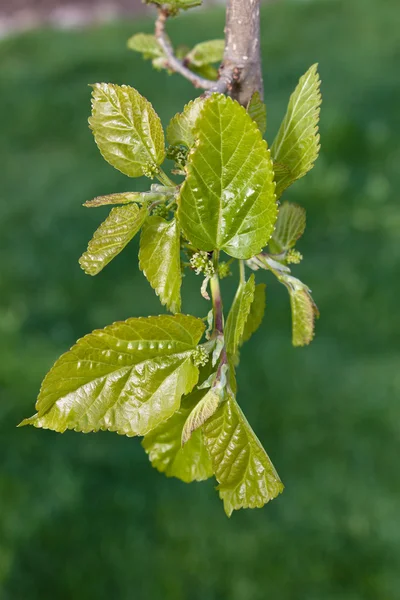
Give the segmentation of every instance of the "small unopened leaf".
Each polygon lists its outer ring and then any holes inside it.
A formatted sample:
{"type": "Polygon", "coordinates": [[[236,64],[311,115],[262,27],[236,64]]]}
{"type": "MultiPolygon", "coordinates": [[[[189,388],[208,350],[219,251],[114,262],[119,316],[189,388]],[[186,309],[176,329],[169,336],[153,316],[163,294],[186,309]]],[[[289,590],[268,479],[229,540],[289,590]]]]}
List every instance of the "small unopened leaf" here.
{"type": "Polygon", "coordinates": [[[244,328],[242,339],[242,343],[247,342],[260,326],[264,316],[266,304],[265,292],[266,288],[265,284],[261,283],[255,286],[253,302],[251,304],[249,313],[244,328]]]}
{"type": "Polygon", "coordinates": [[[222,248],[229,256],[246,259],[260,252],[272,235],[277,214],[271,158],[266,143],[262,138],[259,129],[244,108],[230,98],[220,94],[214,94],[204,102],[204,107],[196,122],[195,131],[196,144],[189,156],[186,166],[187,177],[182,186],[178,204],[178,217],[185,237],[198,249],[208,251],[222,248]]]}
{"type": "Polygon", "coordinates": [[[204,331],[204,325],[200,319],[184,315],[166,316],[133,319],[115,323],[101,330],[97,330],[81,339],[71,350],[59,358],[44,380],[36,405],[37,414],[21,423],[62,432],[68,429],[84,432],[107,430],[130,436],[146,434],[172,415],[180,406],[181,397],[191,391],[198,381],[199,371],[193,362],[192,355],[204,331]]]}
{"type": "Polygon", "coordinates": [[[278,254],[289,249],[294,247],[297,241],[304,233],[306,225],[306,211],[298,205],[285,202],[280,206],[276,227],[269,244],[270,248],[272,252],[278,254]]]}
{"type": "Polygon", "coordinates": [[[135,202],[140,204],[151,201],[152,202],[163,198],[163,195],[159,193],[147,192],[127,192],[123,193],[116,193],[104,196],[99,196],[91,200],[85,202],[83,206],[91,208],[92,207],[97,207],[105,205],[126,204],[135,202]]]}
{"type": "Polygon", "coordinates": [[[215,474],[219,484],[218,488],[220,496],[224,503],[224,508],[227,515],[231,516],[232,512],[241,508],[260,508],[283,491],[283,485],[273,465],[257,437],[247,421],[235,399],[231,397],[221,405],[217,412],[207,421],[203,428],[204,440],[210,454],[215,474]]]}
{"type": "Polygon", "coordinates": [[[106,161],[123,173],[131,177],[138,177],[144,175],[153,176],[165,158],[164,135],[160,119],[149,102],[133,88],[125,85],[121,86],[103,83],[93,85],[92,102],[92,114],[89,123],[100,151],[106,161]]]}
{"type": "Polygon", "coordinates": [[[301,346],[308,345],[312,340],[314,336],[314,330],[315,318],[319,316],[318,310],[312,298],[309,290],[306,285],[299,280],[291,276],[287,275],[282,278],[282,282],[286,285],[290,295],[290,299],[292,316],[292,342],[294,346],[301,346]]]}
{"type": "Polygon", "coordinates": [[[185,58],[193,65],[200,67],[209,64],[222,62],[225,45],[225,40],[221,39],[216,39],[203,42],[195,45],[185,58]]]}
{"type": "Polygon", "coordinates": [[[277,187],[277,197],[279,198],[283,191],[296,180],[302,177],[313,167],[318,155],[320,146],[319,142],[318,125],[321,100],[319,76],[317,70],[318,65],[313,65],[300,79],[299,83],[290,99],[286,115],[283,121],[276,138],[271,148],[271,153],[274,160],[288,168],[286,173],[279,171],[275,172],[277,187]]]}
{"type": "Polygon", "coordinates": [[[154,59],[164,57],[164,53],[157,39],[154,35],[148,34],[141,33],[133,35],[129,40],[127,44],[129,49],[141,53],[145,59],[154,59]]]}
{"type": "Polygon", "coordinates": [[[166,133],[167,140],[170,145],[178,145],[182,144],[190,148],[194,145],[195,140],[194,133],[194,127],[204,105],[204,101],[202,98],[198,98],[193,101],[189,102],[184,108],[183,112],[175,115],[170,122],[167,128],[166,133]]]}
{"type": "Polygon", "coordinates": [[[121,252],[139,230],[147,217],[148,211],[147,205],[140,208],[135,204],[129,204],[125,206],[113,208],[109,215],[96,231],[89,243],[87,251],[80,258],[79,263],[82,269],[89,275],[96,275],[116,256],[121,252]]]}
{"type": "Polygon", "coordinates": [[[202,431],[198,430],[193,433],[190,439],[183,447],[181,442],[183,427],[191,412],[205,394],[206,390],[195,390],[188,395],[183,397],[180,408],[167,420],[154,429],[144,437],[142,444],[149,457],[152,464],[157,470],[164,473],[169,477],[176,477],[187,483],[194,481],[206,480],[213,475],[213,471],[210,457],[203,440],[202,431]]]}
{"type": "Polygon", "coordinates": [[[185,445],[190,439],[193,433],[204,425],[204,424],[216,411],[221,401],[220,394],[211,388],[202,399],[196,404],[190,413],[185,422],[182,433],[182,445],[185,445]]]}
{"type": "Polygon", "coordinates": [[[159,297],[162,304],[166,305],[171,312],[180,312],[181,302],[180,288],[182,279],[180,257],[180,233],[176,218],[169,222],[158,216],[152,216],[147,219],[143,227],[140,240],[139,263],[140,268],[159,297]]]}
{"type": "Polygon", "coordinates": [[[242,341],[246,323],[248,319],[254,297],[255,287],[255,278],[253,273],[246,283],[241,283],[238,288],[226,323],[225,334],[225,342],[228,353],[235,355],[242,341]]]}
{"type": "Polygon", "coordinates": [[[265,103],[262,100],[260,95],[257,90],[252,96],[247,107],[247,111],[251,117],[251,118],[256,122],[263,136],[265,132],[267,125],[267,111],[265,103]]]}

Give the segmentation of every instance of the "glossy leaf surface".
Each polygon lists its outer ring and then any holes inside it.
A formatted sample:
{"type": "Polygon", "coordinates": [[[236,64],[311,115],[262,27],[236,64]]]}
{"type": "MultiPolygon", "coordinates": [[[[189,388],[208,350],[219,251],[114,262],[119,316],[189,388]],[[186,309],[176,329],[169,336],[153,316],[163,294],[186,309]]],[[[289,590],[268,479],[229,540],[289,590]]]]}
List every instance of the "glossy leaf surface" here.
{"type": "Polygon", "coordinates": [[[304,176],[313,166],[318,156],[320,146],[319,142],[318,125],[321,101],[320,86],[320,81],[317,69],[318,65],[314,64],[300,79],[299,83],[290,99],[286,115],[271,148],[272,159],[288,169],[286,173],[280,170],[276,172],[277,194],[278,199],[286,188],[296,180],[304,176]]]}
{"type": "Polygon", "coordinates": [[[167,139],[169,144],[174,145],[184,144],[190,149],[194,144],[195,140],[194,133],[194,127],[204,104],[204,99],[198,98],[184,106],[184,110],[173,117],[168,126],[166,132],[167,139]]]}
{"type": "Polygon", "coordinates": [[[228,353],[235,355],[242,341],[246,323],[248,319],[252,304],[254,299],[255,285],[255,278],[253,273],[247,282],[240,284],[231,307],[226,324],[225,333],[225,340],[228,353]]]}
{"type": "Polygon", "coordinates": [[[100,151],[106,161],[123,173],[131,177],[138,177],[144,175],[152,176],[165,158],[164,135],[160,119],[149,102],[133,88],[125,85],[121,86],[103,83],[93,85],[92,102],[92,114],[89,123],[100,151]]]}
{"type": "Polygon", "coordinates": [[[197,142],[186,164],[187,175],[178,200],[178,215],[185,237],[197,248],[208,251],[219,248],[235,258],[249,258],[261,251],[271,237],[277,215],[272,166],[269,152],[258,128],[244,108],[230,98],[214,93],[205,103],[195,126],[197,142]]]}
{"type": "Polygon", "coordinates": [[[176,219],[169,221],[157,216],[152,216],[147,219],[143,227],[140,240],[139,263],[140,268],[159,297],[162,304],[173,312],[180,312],[181,304],[180,290],[182,281],[180,255],[180,232],[176,219]]]}
{"type": "Polygon", "coordinates": [[[192,481],[201,481],[207,479],[213,475],[213,470],[209,453],[205,446],[201,430],[195,431],[185,445],[182,447],[182,433],[184,425],[191,412],[206,393],[206,390],[196,390],[183,398],[179,409],[167,420],[144,437],[142,444],[148,455],[153,466],[170,477],[176,477],[188,483],[192,481]]]}
{"type": "Polygon", "coordinates": [[[82,269],[89,275],[93,276],[97,274],[116,256],[120,253],[139,230],[144,222],[148,214],[147,206],[139,207],[135,204],[129,204],[125,206],[113,208],[109,215],[96,231],[89,243],[87,251],[80,258],[79,263],[82,269]]]}
{"type": "Polygon", "coordinates": [[[172,415],[179,407],[182,395],[189,393],[197,383],[199,372],[192,359],[192,355],[204,331],[204,323],[194,317],[182,315],[167,315],[159,317],[134,318],[111,325],[102,330],[97,330],[81,339],[70,351],[59,358],[44,380],[36,405],[37,414],[21,423],[62,432],[68,429],[85,432],[107,430],[130,436],[146,434],[172,415]]]}
{"type": "Polygon", "coordinates": [[[285,202],[280,206],[276,227],[269,244],[271,251],[278,254],[289,249],[294,247],[297,241],[304,233],[306,225],[306,210],[298,205],[285,202]]]}
{"type": "Polygon", "coordinates": [[[252,96],[249,103],[247,107],[247,111],[251,117],[256,123],[263,136],[267,127],[267,111],[265,103],[262,100],[260,95],[257,90],[252,96]]]}
{"type": "Polygon", "coordinates": [[[266,285],[262,283],[255,285],[254,294],[254,298],[251,304],[250,309],[244,328],[242,338],[242,342],[247,342],[260,326],[264,316],[266,304],[266,285]]]}
{"type": "Polygon", "coordinates": [[[232,397],[223,403],[216,413],[205,425],[203,429],[205,443],[210,453],[215,474],[219,484],[218,488],[220,496],[224,503],[224,508],[227,515],[231,516],[232,512],[241,508],[260,508],[283,491],[283,486],[273,465],[252,429],[245,418],[235,399],[232,397]]]}
{"type": "Polygon", "coordinates": [[[309,290],[306,285],[299,280],[291,276],[287,275],[282,277],[282,281],[289,291],[292,317],[292,342],[294,346],[302,346],[307,345],[312,341],[314,334],[315,318],[319,316],[318,310],[312,298],[309,290]]]}
{"type": "Polygon", "coordinates": [[[127,204],[135,202],[140,204],[149,201],[153,201],[162,198],[161,194],[158,194],[150,192],[127,192],[123,193],[117,193],[111,194],[104,196],[99,196],[91,200],[86,201],[83,206],[91,208],[107,205],[123,204],[127,204]]]}

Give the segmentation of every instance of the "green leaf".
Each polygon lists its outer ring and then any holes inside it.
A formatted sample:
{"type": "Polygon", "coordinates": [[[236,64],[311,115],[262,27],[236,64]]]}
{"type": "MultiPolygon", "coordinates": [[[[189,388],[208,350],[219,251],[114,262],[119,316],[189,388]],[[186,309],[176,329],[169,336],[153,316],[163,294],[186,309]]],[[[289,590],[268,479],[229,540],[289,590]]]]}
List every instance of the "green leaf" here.
{"type": "Polygon", "coordinates": [[[59,358],[44,380],[36,405],[37,414],[21,423],[62,432],[68,429],[85,432],[107,430],[130,436],[146,434],[172,415],[179,408],[182,395],[189,393],[197,383],[199,374],[198,368],[193,364],[192,355],[204,331],[205,325],[198,318],[182,315],[166,315],[157,317],[133,318],[109,326],[102,330],[97,330],[81,339],[71,350],[59,358]]]}
{"type": "Polygon", "coordinates": [[[285,275],[280,278],[289,291],[292,316],[292,344],[297,347],[307,345],[312,341],[314,334],[315,318],[319,316],[318,309],[312,298],[309,288],[299,280],[289,275],[285,275]]]}
{"type": "Polygon", "coordinates": [[[148,176],[154,176],[165,157],[164,135],[160,119],[149,102],[134,89],[126,85],[121,86],[103,83],[93,85],[92,102],[92,116],[89,123],[100,151],[105,160],[121,172],[131,177],[148,176]]]}
{"type": "Polygon", "coordinates": [[[242,343],[247,342],[260,326],[264,316],[266,304],[265,294],[266,286],[262,283],[255,285],[254,297],[244,328],[242,339],[242,343]]]}
{"type": "Polygon", "coordinates": [[[189,102],[184,108],[183,112],[175,115],[170,122],[166,131],[166,136],[169,144],[174,146],[182,144],[190,148],[194,145],[195,140],[194,133],[194,127],[204,105],[204,101],[202,98],[198,98],[193,101],[189,102]]]}
{"type": "Polygon", "coordinates": [[[283,191],[296,180],[302,177],[313,167],[318,155],[320,146],[319,142],[318,125],[321,100],[319,76],[317,70],[318,65],[314,64],[300,79],[299,83],[290,99],[286,115],[283,121],[276,138],[271,148],[271,153],[274,160],[288,168],[288,172],[284,173],[282,171],[276,172],[277,194],[278,199],[283,191]]]}
{"type": "Polygon", "coordinates": [[[79,260],[79,264],[86,274],[94,276],[98,274],[110,261],[122,251],[140,229],[148,214],[148,209],[146,205],[140,208],[135,204],[129,204],[125,206],[113,208],[109,215],[96,231],[89,243],[87,251],[83,254],[79,260]]]}
{"type": "Polygon", "coordinates": [[[235,355],[242,341],[246,323],[248,319],[252,303],[253,303],[255,290],[255,278],[253,273],[246,283],[241,283],[238,288],[227,319],[225,330],[225,342],[228,353],[235,355]]]}
{"type": "Polygon", "coordinates": [[[206,394],[194,407],[185,421],[182,433],[182,446],[184,446],[191,438],[194,432],[201,428],[204,424],[216,411],[221,401],[221,396],[215,389],[210,389],[206,394]]]}
{"type": "Polygon", "coordinates": [[[194,481],[206,480],[213,475],[211,460],[205,446],[201,430],[195,431],[188,442],[182,447],[181,442],[183,427],[189,415],[193,409],[206,393],[206,390],[196,390],[182,399],[181,406],[168,420],[162,423],[144,437],[142,444],[149,457],[152,464],[157,470],[164,473],[169,477],[176,477],[187,483],[194,481]]]}
{"type": "Polygon", "coordinates": [[[151,202],[165,198],[166,197],[162,193],[148,192],[126,192],[124,193],[116,193],[104,196],[99,196],[91,200],[85,202],[83,206],[91,208],[92,207],[97,207],[105,205],[125,204],[134,203],[140,203],[151,202]]]}
{"type": "Polygon", "coordinates": [[[152,216],[147,219],[143,227],[140,240],[139,263],[140,268],[144,273],[150,284],[160,298],[161,303],[173,312],[180,312],[181,304],[180,288],[182,279],[180,257],[180,233],[176,218],[169,222],[158,216],[152,216]]]}
{"type": "Polygon", "coordinates": [[[215,40],[211,40],[200,43],[194,46],[192,50],[187,54],[186,59],[193,65],[199,67],[209,64],[222,62],[224,53],[225,44],[225,40],[221,39],[217,39],[215,40]]]}
{"type": "Polygon", "coordinates": [[[258,253],[268,242],[273,232],[277,214],[272,165],[269,152],[258,128],[244,108],[230,98],[220,94],[214,94],[205,101],[195,127],[197,142],[186,163],[187,177],[182,186],[178,204],[178,217],[185,236],[197,249],[208,251],[220,248],[232,257],[246,259],[258,253]]]}
{"type": "Polygon", "coordinates": [[[196,66],[192,64],[189,64],[188,67],[191,71],[197,74],[206,79],[213,81],[217,81],[218,77],[218,69],[214,67],[214,66],[210,64],[206,64],[201,66],[196,66]]]}
{"type": "Polygon", "coordinates": [[[141,33],[133,35],[129,40],[127,44],[129,49],[141,53],[145,59],[154,59],[164,57],[164,53],[157,39],[154,35],[148,34],[141,33]]]}
{"type": "Polygon", "coordinates": [[[232,512],[241,508],[260,508],[283,491],[283,486],[267,454],[243,414],[235,399],[232,397],[227,400],[203,427],[204,440],[210,454],[215,474],[219,484],[218,488],[220,496],[224,503],[224,508],[227,515],[231,516],[232,512]]]}
{"type": "Polygon", "coordinates": [[[265,103],[262,100],[260,95],[257,90],[252,96],[247,107],[247,111],[251,117],[256,123],[261,132],[262,135],[264,135],[266,130],[267,124],[267,111],[265,103]]]}
{"type": "Polygon", "coordinates": [[[306,212],[303,208],[296,204],[292,204],[285,202],[280,206],[276,227],[269,244],[271,252],[278,254],[294,247],[297,241],[304,233],[306,225],[306,212]]]}
{"type": "Polygon", "coordinates": [[[165,0],[144,0],[148,4],[154,4],[161,5],[167,8],[168,10],[187,9],[198,6],[202,4],[202,0],[170,0],[166,2],[165,0]]]}

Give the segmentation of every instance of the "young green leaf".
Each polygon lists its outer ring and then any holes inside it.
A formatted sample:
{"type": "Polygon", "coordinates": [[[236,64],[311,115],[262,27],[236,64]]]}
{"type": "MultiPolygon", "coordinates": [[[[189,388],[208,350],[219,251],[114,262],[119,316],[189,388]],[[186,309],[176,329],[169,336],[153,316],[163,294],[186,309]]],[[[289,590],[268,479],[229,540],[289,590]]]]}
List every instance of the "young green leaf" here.
{"type": "Polygon", "coordinates": [[[306,212],[303,208],[296,204],[291,204],[287,202],[284,202],[279,209],[278,217],[275,230],[269,244],[271,252],[278,254],[294,247],[297,241],[304,233],[306,225],[306,212]]]}
{"type": "Polygon", "coordinates": [[[186,9],[194,7],[201,5],[202,0],[167,0],[169,1],[161,0],[144,0],[148,4],[155,4],[165,6],[169,10],[186,9]]]}
{"type": "Polygon", "coordinates": [[[204,424],[216,411],[221,402],[221,396],[215,389],[210,389],[198,403],[194,407],[188,416],[183,426],[181,442],[182,440],[182,447],[190,440],[194,432],[201,428],[204,424]]]}
{"type": "Polygon", "coordinates": [[[255,286],[253,303],[252,301],[249,314],[244,327],[241,343],[243,343],[249,340],[253,334],[260,327],[264,314],[266,305],[265,292],[266,288],[265,284],[261,283],[255,286]]]}
{"type": "Polygon", "coordinates": [[[301,346],[308,345],[312,340],[314,336],[314,332],[315,318],[319,316],[318,309],[312,298],[308,287],[299,280],[289,275],[284,275],[281,279],[289,291],[292,316],[292,342],[294,346],[301,346]]]}
{"type": "Polygon", "coordinates": [[[182,279],[180,257],[180,233],[176,218],[169,222],[159,216],[152,216],[147,219],[143,227],[140,240],[139,265],[149,282],[160,298],[161,303],[173,312],[180,312],[181,304],[180,288],[182,279]]]}
{"type": "Polygon", "coordinates": [[[154,192],[127,192],[123,193],[116,193],[104,196],[99,196],[91,200],[85,202],[83,206],[91,208],[92,207],[97,207],[105,205],[126,204],[133,203],[133,202],[141,204],[147,202],[153,202],[157,200],[160,200],[166,196],[162,194],[154,192]]]}
{"type": "Polygon", "coordinates": [[[288,171],[284,174],[281,170],[275,173],[277,186],[277,197],[279,198],[283,191],[296,180],[304,176],[313,166],[318,156],[320,145],[320,137],[318,133],[318,124],[321,100],[319,76],[317,70],[318,65],[313,65],[300,79],[299,83],[290,99],[286,115],[271,149],[273,160],[287,167],[288,171]]]}
{"type": "Polygon", "coordinates": [[[83,254],[79,260],[79,264],[86,274],[94,276],[98,274],[110,261],[122,251],[140,229],[144,222],[148,214],[148,209],[146,205],[140,208],[135,204],[129,204],[125,206],[113,208],[109,215],[96,231],[89,243],[87,251],[83,254]]]}
{"type": "Polygon", "coordinates": [[[204,101],[202,98],[198,98],[186,104],[182,113],[178,113],[173,117],[168,126],[166,132],[167,141],[170,145],[175,146],[182,144],[191,149],[195,142],[194,131],[194,127],[204,105],[204,101]]]}
{"type": "Polygon", "coordinates": [[[203,428],[205,444],[209,451],[216,477],[219,483],[219,494],[224,503],[224,508],[227,515],[231,516],[232,512],[241,508],[260,508],[283,491],[283,485],[273,465],[257,437],[248,423],[235,399],[232,397],[223,403],[216,413],[207,421],[203,428]]]}
{"type": "Polygon", "coordinates": [[[164,52],[155,36],[150,34],[139,33],[132,36],[127,42],[128,48],[134,51],[138,52],[142,54],[144,59],[156,59],[164,56],[164,52]]]}
{"type": "Polygon", "coordinates": [[[179,409],[167,420],[154,429],[144,437],[142,444],[149,457],[152,464],[158,471],[163,472],[169,477],[176,477],[187,483],[194,481],[206,480],[213,475],[213,471],[209,454],[205,446],[201,430],[196,430],[183,448],[181,442],[183,427],[190,413],[206,393],[206,391],[197,389],[183,398],[179,409]]]}
{"type": "Polygon", "coordinates": [[[165,316],[142,318],[131,318],[124,322],[119,322],[85,336],[68,352],[59,358],[44,380],[36,405],[37,414],[21,423],[62,432],[68,429],[85,432],[107,430],[130,436],[146,434],[172,415],[179,407],[182,395],[189,393],[198,381],[199,371],[191,359],[205,328],[201,319],[183,315],[165,316]]]}
{"type": "Polygon", "coordinates": [[[244,108],[230,98],[220,94],[214,94],[205,101],[195,127],[197,142],[186,163],[187,177],[182,186],[178,204],[178,217],[185,237],[198,249],[208,251],[219,249],[236,258],[249,258],[259,252],[268,242],[272,234],[277,215],[277,210],[271,158],[265,141],[256,125],[244,108]]]}
{"type": "Polygon", "coordinates": [[[225,40],[221,39],[217,39],[215,40],[211,40],[200,43],[194,46],[192,50],[187,54],[186,59],[190,64],[199,67],[209,64],[222,62],[224,53],[225,44],[225,40]]]}
{"type": "Polygon", "coordinates": [[[105,160],[121,172],[131,177],[138,177],[144,175],[153,177],[165,157],[164,135],[160,119],[149,102],[133,88],[125,85],[121,86],[103,83],[93,85],[92,102],[92,114],[89,123],[100,151],[105,160]]]}
{"type": "Polygon", "coordinates": [[[265,103],[261,100],[261,96],[257,90],[252,96],[247,107],[247,111],[251,117],[256,123],[261,132],[262,135],[264,135],[266,130],[267,124],[267,111],[265,103]]]}
{"type": "Polygon", "coordinates": [[[246,283],[241,283],[238,288],[227,319],[225,330],[225,342],[228,353],[235,355],[242,341],[246,323],[248,319],[252,304],[254,299],[255,287],[255,278],[253,273],[246,283]]]}

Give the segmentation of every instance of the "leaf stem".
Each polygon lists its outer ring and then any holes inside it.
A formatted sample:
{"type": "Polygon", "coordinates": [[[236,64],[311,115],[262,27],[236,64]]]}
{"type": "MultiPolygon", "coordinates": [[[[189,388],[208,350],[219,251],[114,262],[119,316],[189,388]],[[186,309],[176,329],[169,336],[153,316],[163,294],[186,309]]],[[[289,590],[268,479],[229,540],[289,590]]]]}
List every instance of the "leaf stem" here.
{"type": "Polygon", "coordinates": [[[164,185],[168,187],[172,187],[176,188],[177,186],[176,185],[160,167],[159,170],[156,176],[159,181],[164,185]]]}
{"type": "Polygon", "coordinates": [[[239,264],[240,282],[241,284],[245,284],[246,280],[245,275],[245,265],[244,260],[239,260],[239,264]]]}

